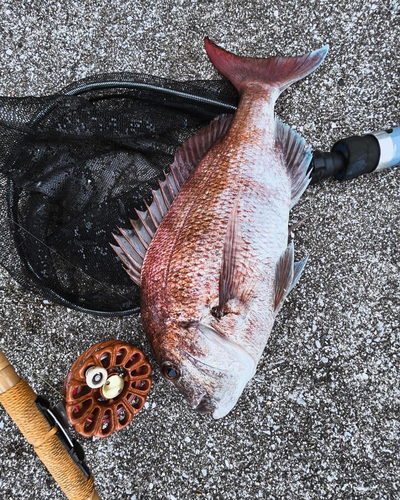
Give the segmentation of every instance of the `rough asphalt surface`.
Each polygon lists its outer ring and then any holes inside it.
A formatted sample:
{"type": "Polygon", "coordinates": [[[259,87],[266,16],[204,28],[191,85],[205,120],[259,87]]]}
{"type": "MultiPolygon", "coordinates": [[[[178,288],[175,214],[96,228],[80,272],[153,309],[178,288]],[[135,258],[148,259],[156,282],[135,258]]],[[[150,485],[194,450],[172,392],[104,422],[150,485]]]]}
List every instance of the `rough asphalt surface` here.
{"type": "MultiPolygon", "coordinates": [[[[129,427],[105,440],[78,438],[84,448],[101,497],[105,499],[400,499],[400,321],[400,169],[393,169],[341,184],[333,180],[309,188],[292,213],[293,222],[308,216],[305,224],[296,232],[296,255],[310,257],[305,273],[278,316],[275,327],[256,374],[233,411],[219,422],[194,413],[160,374],[138,318],[98,319],[51,304],[26,292],[2,270],[0,278],[0,346],[21,375],[31,383],[34,389],[54,402],[59,400],[64,378],[78,355],[98,341],[119,338],[143,348],[154,368],[153,387],[146,406],[129,427]]],[[[400,6],[397,0],[320,2],[303,0],[238,2],[142,1],[3,1],[0,8],[0,95],[43,95],[57,90],[78,79],[97,72],[132,70],[180,79],[217,78],[202,46],[205,34],[226,48],[245,56],[296,55],[329,43],[331,48],[322,68],[284,93],[277,105],[278,114],[305,137],[312,147],[328,150],[337,139],[400,124],[399,71],[400,6]]],[[[0,408],[0,498],[5,500],[65,498],[3,409],[0,408]]]]}

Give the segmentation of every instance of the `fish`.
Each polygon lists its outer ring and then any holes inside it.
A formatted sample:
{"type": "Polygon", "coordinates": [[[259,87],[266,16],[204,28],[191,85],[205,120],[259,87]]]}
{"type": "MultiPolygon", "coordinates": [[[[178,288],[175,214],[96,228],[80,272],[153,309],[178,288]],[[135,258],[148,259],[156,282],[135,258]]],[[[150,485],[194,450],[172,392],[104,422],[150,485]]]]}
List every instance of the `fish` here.
{"type": "Polygon", "coordinates": [[[183,144],[177,152],[168,172],[157,190],[153,190],[153,202],[137,213],[131,229],[120,228],[120,234],[114,234],[117,245],[112,245],[132,280],[141,287],[141,314],[144,328],[164,377],[173,383],[195,410],[218,419],[227,415],[236,404],[247,384],[253,376],[271,332],[277,314],[287,296],[301,276],[306,260],[294,262],[294,244],[289,242],[289,211],[297,203],[310,181],[308,170],[311,159],[310,149],[301,136],[275,116],[274,108],[277,98],[291,84],[308,75],[322,63],[328,51],[328,45],[300,57],[251,58],[235,55],[205,38],[205,49],[216,69],[233,83],[240,95],[240,102],[234,115],[221,115],[183,144]]]}

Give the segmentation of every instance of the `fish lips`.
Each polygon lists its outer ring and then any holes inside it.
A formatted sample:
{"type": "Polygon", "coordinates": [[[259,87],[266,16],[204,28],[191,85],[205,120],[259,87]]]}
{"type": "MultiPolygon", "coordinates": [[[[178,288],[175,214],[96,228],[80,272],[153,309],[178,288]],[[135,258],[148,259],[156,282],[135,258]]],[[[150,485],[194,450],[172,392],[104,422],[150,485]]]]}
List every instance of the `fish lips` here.
{"type": "Polygon", "coordinates": [[[236,397],[231,399],[228,404],[223,401],[217,401],[206,395],[203,396],[197,406],[192,407],[202,415],[207,414],[212,414],[212,417],[216,420],[225,417],[231,410],[235,405],[240,394],[236,397]]]}
{"type": "Polygon", "coordinates": [[[207,395],[204,395],[201,399],[197,406],[196,405],[194,409],[197,411],[201,414],[206,414],[213,413],[216,409],[217,404],[214,400],[207,395]]]}

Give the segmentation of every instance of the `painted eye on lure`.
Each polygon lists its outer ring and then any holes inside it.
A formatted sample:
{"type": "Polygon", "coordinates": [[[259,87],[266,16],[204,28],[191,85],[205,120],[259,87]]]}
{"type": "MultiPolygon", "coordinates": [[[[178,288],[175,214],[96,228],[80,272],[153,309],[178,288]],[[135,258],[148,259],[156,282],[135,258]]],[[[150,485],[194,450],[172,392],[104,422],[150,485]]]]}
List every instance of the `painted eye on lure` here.
{"type": "Polygon", "coordinates": [[[175,380],[179,378],[180,376],[180,372],[178,368],[176,366],[169,362],[165,362],[162,366],[162,371],[165,377],[170,380],[175,380]]]}

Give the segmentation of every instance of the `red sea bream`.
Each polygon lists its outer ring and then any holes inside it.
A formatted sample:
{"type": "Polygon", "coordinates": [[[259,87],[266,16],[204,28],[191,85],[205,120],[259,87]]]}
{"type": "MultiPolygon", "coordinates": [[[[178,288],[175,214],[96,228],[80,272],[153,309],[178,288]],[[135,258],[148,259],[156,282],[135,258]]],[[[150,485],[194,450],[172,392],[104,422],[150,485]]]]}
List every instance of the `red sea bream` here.
{"type": "Polygon", "coordinates": [[[170,172],[157,191],[153,191],[154,200],[145,212],[138,212],[139,219],[133,222],[134,230],[121,230],[115,249],[133,280],[141,286],[143,324],[163,373],[178,389],[196,410],[221,418],[233,408],[247,383],[252,377],[270,334],[277,312],[288,294],[300,276],[306,261],[295,263],[293,244],[288,244],[289,209],[297,202],[309,183],[308,170],[311,154],[303,139],[274,115],[274,104],[281,92],[291,84],[309,74],[321,64],[328,50],[324,47],[301,57],[257,59],[235,56],[205,39],[206,50],[215,67],[234,84],[241,97],[235,116],[221,116],[186,142],[177,153],[170,172]]]}

